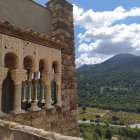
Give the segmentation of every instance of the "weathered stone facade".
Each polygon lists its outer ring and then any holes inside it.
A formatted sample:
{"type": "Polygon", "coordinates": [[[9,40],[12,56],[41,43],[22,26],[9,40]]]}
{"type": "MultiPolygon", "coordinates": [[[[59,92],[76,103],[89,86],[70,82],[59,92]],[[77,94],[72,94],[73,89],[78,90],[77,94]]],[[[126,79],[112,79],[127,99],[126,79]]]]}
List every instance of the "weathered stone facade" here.
{"type": "Polygon", "coordinates": [[[42,129],[38,129],[33,127],[21,125],[17,123],[5,121],[0,120],[0,135],[1,133],[0,138],[2,140],[84,140],[81,138],[66,136],[64,136],[60,134],[53,132],[45,131],[42,129]]]}
{"type": "Polygon", "coordinates": [[[0,75],[5,72],[5,76],[0,76],[1,80],[0,90],[0,100],[2,103],[2,107],[0,104],[0,114],[2,119],[38,128],[71,136],[79,136],[78,122],[77,99],[76,80],[75,57],[74,36],[73,13],[73,7],[68,1],[64,0],[51,0],[46,4],[47,12],[51,15],[52,31],[52,36],[50,37],[22,27],[17,27],[13,25],[8,22],[0,22],[0,57],[1,55],[0,64],[0,75]],[[11,102],[11,100],[6,98],[3,102],[4,92],[6,87],[3,87],[3,81],[6,77],[8,71],[10,72],[12,80],[14,84],[14,88],[15,92],[13,94],[14,97],[13,102],[7,110],[4,109],[4,104],[8,103],[7,100],[11,102]],[[55,82],[54,86],[55,100],[56,101],[52,101],[51,96],[52,93],[51,88],[51,82],[55,82]],[[29,107],[21,108],[21,105],[25,105],[25,104],[29,107]],[[40,91],[38,94],[38,83],[40,86],[40,91]],[[28,87],[28,93],[26,93],[26,87],[28,87]],[[22,92],[20,91],[22,86],[22,92]],[[41,105],[37,104],[40,103],[41,105]]]}

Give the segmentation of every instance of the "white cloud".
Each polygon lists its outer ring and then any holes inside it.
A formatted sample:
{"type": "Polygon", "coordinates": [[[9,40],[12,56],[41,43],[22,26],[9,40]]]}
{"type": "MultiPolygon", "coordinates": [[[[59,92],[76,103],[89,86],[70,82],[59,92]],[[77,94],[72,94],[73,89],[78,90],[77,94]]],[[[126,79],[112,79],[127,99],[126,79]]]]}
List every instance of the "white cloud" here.
{"type": "Polygon", "coordinates": [[[140,16],[140,8],[135,7],[129,10],[127,10],[122,7],[121,6],[116,8],[115,10],[111,11],[98,12],[94,12],[92,9],[85,11],[83,10],[85,9],[80,8],[75,5],[74,6],[74,14],[75,24],[79,25],[84,28],[88,29],[93,28],[99,28],[105,26],[110,26],[117,21],[126,19],[128,17],[140,16]]]}
{"type": "Polygon", "coordinates": [[[110,58],[111,57],[113,56],[109,55],[108,56],[106,55],[107,56],[100,55],[96,55],[91,57],[87,55],[89,54],[87,53],[85,53],[80,56],[80,57],[76,59],[76,64],[77,68],[81,66],[81,65],[88,64],[86,65],[92,64],[96,64],[100,63],[104,60],[106,60],[110,58]]]}
{"type": "Polygon", "coordinates": [[[101,62],[114,55],[121,53],[131,53],[135,54],[140,55],[140,24],[136,23],[132,23],[128,25],[125,24],[125,19],[129,17],[132,18],[130,17],[140,16],[140,8],[136,8],[136,7],[132,8],[129,10],[127,10],[122,7],[117,7],[114,11],[94,12],[92,9],[85,11],[75,5],[74,6],[75,11],[77,11],[77,14],[74,14],[75,24],[85,29],[85,33],[81,33],[76,37],[80,40],[79,41],[80,44],[78,49],[79,53],[81,53],[79,58],[77,58],[76,62],[77,66],[79,66],[85,64],[95,64],[101,62]],[[117,21],[121,21],[122,24],[117,24],[117,21]]]}

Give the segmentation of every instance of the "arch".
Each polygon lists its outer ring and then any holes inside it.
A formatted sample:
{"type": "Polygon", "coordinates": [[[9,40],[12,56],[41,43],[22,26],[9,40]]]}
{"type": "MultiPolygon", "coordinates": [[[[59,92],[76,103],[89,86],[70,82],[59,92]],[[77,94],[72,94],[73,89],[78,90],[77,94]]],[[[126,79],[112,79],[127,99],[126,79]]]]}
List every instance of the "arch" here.
{"type": "Polygon", "coordinates": [[[19,60],[17,55],[15,55],[17,54],[13,52],[9,52],[5,54],[4,63],[4,67],[8,68],[10,70],[15,69],[19,67],[19,60]]]}
{"type": "Polygon", "coordinates": [[[40,72],[47,71],[48,73],[48,63],[46,59],[45,58],[41,58],[43,59],[40,59],[39,64],[39,70],[40,72]]]}
{"type": "Polygon", "coordinates": [[[12,80],[10,71],[19,67],[19,61],[18,57],[15,53],[11,52],[9,52],[5,54],[4,63],[4,67],[8,68],[8,72],[6,77],[4,81],[3,80],[2,89],[2,111],[5,113],[10,113],[10,110],[11,112],[14,108],[14,102],[15,90],[14,81],[12,80]]]}
{"type": "Polygon", "coordinates": [[[14,108],[14,99],[15,93],[14,95],[15,91],[14,81],[12,80],[10,71],[8,71],[6,78],[3,82],[2,87],[2,111],[5,113],[10,113],[10,110],[11,112],[14,108]]]}
{"type": "Polygon", "coordinates": [[[57,73],[61,72],[60,69],[60,65],[58,61],[53,61],[52,66],[52,72],[57,73]]]}
{"type": "Polygon", "coordinates": [[[24,69],[28,71],[33,71],[33,70],[35,67],[35,60],[33,56],[27,55],[29,56],[25,56],[23,62],[24,69]]]}

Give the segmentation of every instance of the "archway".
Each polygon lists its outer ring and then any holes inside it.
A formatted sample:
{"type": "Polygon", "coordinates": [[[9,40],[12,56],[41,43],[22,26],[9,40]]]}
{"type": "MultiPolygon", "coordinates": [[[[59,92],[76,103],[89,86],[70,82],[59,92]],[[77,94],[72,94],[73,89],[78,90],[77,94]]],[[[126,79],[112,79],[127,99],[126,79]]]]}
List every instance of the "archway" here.
{"type": "Polygon", "coordinates": [[[46,90],[45,85],[43,79],[42,79],[44,75],[44,71],[45,73],[47,71],[47,67],[46,64],[47,66],[46,61],[45,59],[40,59],[39,64],[39,75],[38,80],[39,78],[38,83],[38,87],[39,91],[38,91],[40,98],[39,96],[40,100],[38,105],[40,106],[38,107],[43,107],[45,104],[45,98],[46,94],[45,96],[46,90]]]}
{"type": "Polygon", "coordinates": [[[5,67],[8,68],[8,71],[6,79],[3,81],[2,88],[2,110],[4,113],[8,113],[14,109],[14,96],[15,90],[14,81],[12,80],[10,70],[16,69],[18,66],[18,57],[13,53],[7,53],[5,56],[4,61],[5,67]]]}
{"type": "Polygon", "coordinates": [[[22,100],[23,98],[22,103],[22,109],[26,110],[31,107],[31,104],[33,96],[34,88],[33,84],[34,84],[32,79],[34,78],[33,70],[35,63],[34,58],[31,56],[26,56],[23,61],[23,66],[26,71],[27,71],[26,76],[26,81],[23,81],[22,84],[22,91],[23,89],[22,94],[22,100]]]}
{"type": "MultiPolygon", "coordinates": [[[[57,102],[57,97],[56,92],[57,94],[57,89],[56,82],[53,80],[51,83],[51,91],[52,95],[51,93],[52,100],[52,104],[55,105],[57,102]]],[[[52,72],[55,74],[59,72],[59,66],[58,62],[54,61],[52,64],[52,72]]]]}

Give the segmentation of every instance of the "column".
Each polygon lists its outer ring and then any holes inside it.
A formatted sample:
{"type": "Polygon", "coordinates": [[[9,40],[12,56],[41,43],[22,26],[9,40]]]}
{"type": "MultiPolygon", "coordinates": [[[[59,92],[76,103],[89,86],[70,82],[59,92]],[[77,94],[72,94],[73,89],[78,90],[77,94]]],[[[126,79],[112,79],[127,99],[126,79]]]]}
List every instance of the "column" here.
{"type": "Polygon", "coordinates": [[[22,95],[23,99],[22,97],[22,102],[25,103],[26,101],[26,89],[27,85],[26,87],[26,81],[23,81],[22,84],[22,95]]]}
{"type": "Polygon", "coordinates": [[[45,93],[45,89],[43,88],[45,88],[44,83],[45,82],[41,81],[41,103],[45,103],[45,100],[44,97],[45,99],[44,95],[45,97],[44,91],[45,93]]]}
{"type": "Polygon", "coordinates": [[[14,103],[14,110],[10,112],[12,113],[15,114],[17,114],[25,113],[25,111],[21,109],[21,98],[22,92],[21,94],[22,88],[22,80],[23,82],[26,78],[26,70],[14,69],[15,70],[11,70],[11,75],[13,82],[14,80],[15,88],[14,103]]]}
{"type": "Polygon", "coordinates": [[[31,103],[32,101],[32,95],[31,91],[32,81],[32,72],[29,72],[27,83],[28,83],[28,103],[31,103]]]}
{"type": "Polygon", "coordinates": [[[50,109],[54,108],[52,105],[51,92],[51,82],[52,82],[54,78],[54,74],[52,73],[47,73],[45,74],[47,75],[43,76],[43,80],[45,84],[46,90],[46,94],[45,99],[46,97],[45,102],[46,100],[45,105],[43,108],[50,109]]]}
{"type": "Polygon", "coordinates": [[[2,88],[3,80],[6,78],[8,70],[7,68],[0,68],[0,116],[4,116],[6,114],[2,112],[2,88]]]}
{"type": "Polygon", "coordinates": [[[35,72],[34,75],[34,81],[33,79],[34,85],[34,93],[33,97],[34,95],[33,99],[34,97],[32,104],[31,102],[31,107],[27,110],[32,111],[37,111],[42,109],[40,108],[39,108],[37,104],[38,102],[37,96],[38,88],[37,90],[38,86],[37,88],[38,82],[38,72],[35,72]]]}
{"type": "Polygon", "coordinates": [[[58,107],[62,107],[62,103],[61,94],[61,73],[55,73],[54,81],[56,82],[56,90],[57,88],[56,93],[56,101],[57,99],[56,106],[58,107]]]}

